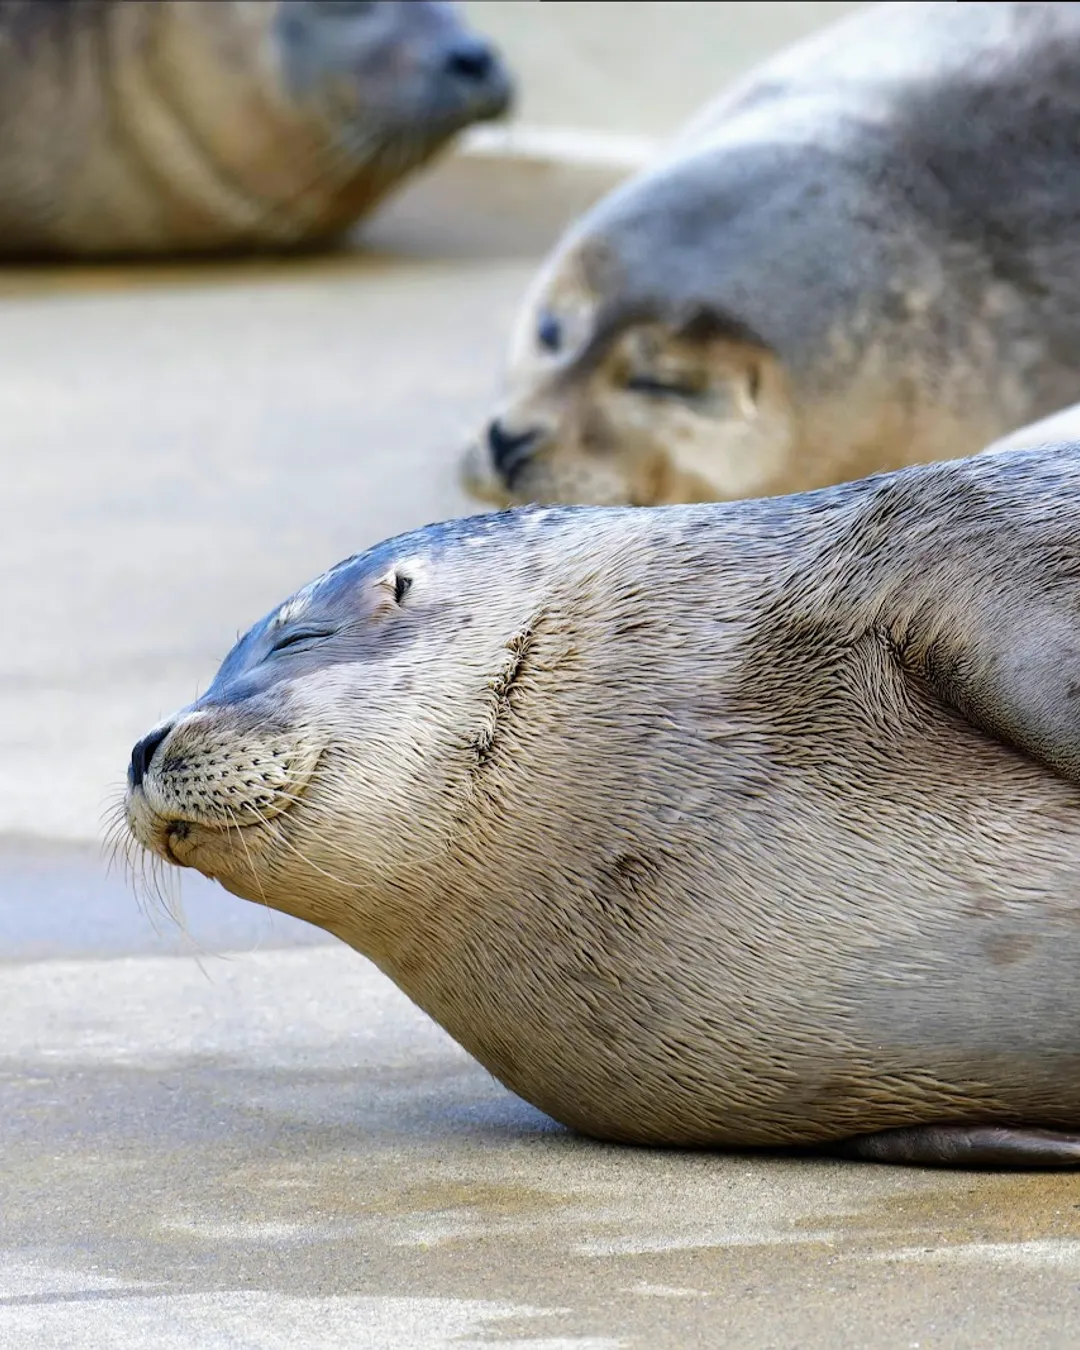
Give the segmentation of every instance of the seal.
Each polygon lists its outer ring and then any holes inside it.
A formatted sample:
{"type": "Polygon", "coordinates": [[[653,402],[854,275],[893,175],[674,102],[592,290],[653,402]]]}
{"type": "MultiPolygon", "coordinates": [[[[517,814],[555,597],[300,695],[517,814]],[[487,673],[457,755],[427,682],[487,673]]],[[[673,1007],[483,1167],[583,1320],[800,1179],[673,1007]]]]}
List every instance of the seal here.
{"type": "Polygon", "coordinates": [[[341,234],[468,124],[503,114],[511,99],[511,79],[494,49],[466,28],[451,5],[430,0],[35,0],[0,0],[0,252],[9,256],[116,256],[287,248],[326,242],[341,234]]]}
{"type": "Polygon", "coordinates": [[[1080,114],[1080,5],[1045,3],[897,3],[869,7],[769,61],[695,120],[657,162],[593,206],[558,242],[527,293],[511,338],[503,395],[460,466],[465,488],[484,501],[651,505],[794,493],[911,464],[969,455],[1006,432],[1080,397],[1080,259],[1073,232],[1080,201],[1080,144],[1070,132],[1080,114]]]}
{"type": "Polygon", "coordinates": [[[124,810],[130,837],[156,856],[217,878],[229,891],[316,923],[371,959],[506,1086],[566,1126],[601,1139],[651,1145],[826,1148],[895,1162],[1039,1165],[1080,1164],[1080,1010],[1070,980],[1080,958],[1080,457],[1070,445],[924,465],[788,498],[654,508],[532,507],[436,525],[382,544],[335,567],[246,632],[202,697],[151,731],[132,751],[124,810]]]}

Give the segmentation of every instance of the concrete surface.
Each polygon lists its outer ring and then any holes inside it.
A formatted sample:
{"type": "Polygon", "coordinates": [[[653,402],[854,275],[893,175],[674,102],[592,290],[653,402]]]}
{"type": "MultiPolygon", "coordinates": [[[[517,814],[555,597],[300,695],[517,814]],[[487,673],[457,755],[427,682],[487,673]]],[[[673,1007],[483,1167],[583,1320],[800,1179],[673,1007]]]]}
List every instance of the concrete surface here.
{"type": "Polygon", "coordinates": [[[102,809],[117,795],[132,740],[207,682],[239,630],[324,566],[390,533],[471,508],[453,483],[457,443],[486,405],[513,309],[547,235],[590,183],[529,167],[494,184],[459,164],[403,195],[368,231],[374,253],[283,265],[0,273],[0,566],[5,596],[0,686],[0,1350],[347,1350],[498,1346],[550,1350],[891,1347],[1072,1347],[1080,1341],[1080,1177],[954,1174],[772,1158],[620,1150],[577,1140],[505,1092],[361,958],[300,923],[243,903],[195,876],[178,877],[184,927],[103,861],[95,841],[102,809]]]}
{"type": "Polygon", "coordinates": [[[503,1091],[355,954],[331,947],[206,959],[148,956],[43,960],[3,970],[4,1010],[0,1344],[7,1350],[196,1347],[528,1347],[533,1350],[695,1347],[1063,1347],[1077,1344],[1078,1177],[980,1177],[873,1167],[619,1150],[576,1141],[503,1091]]]}

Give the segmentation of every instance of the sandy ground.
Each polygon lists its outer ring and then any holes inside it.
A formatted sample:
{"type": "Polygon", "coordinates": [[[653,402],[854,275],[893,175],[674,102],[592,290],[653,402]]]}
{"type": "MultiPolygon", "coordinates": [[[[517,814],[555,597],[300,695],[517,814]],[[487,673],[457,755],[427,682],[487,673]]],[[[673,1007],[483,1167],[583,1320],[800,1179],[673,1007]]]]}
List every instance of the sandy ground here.
{"type": "Polygon", "coordinates": [[[288,266],[0,276],[0,572],[5,580],[0,692],[0,1339],[2,1350],[192,1350],[528,1347],[532,1350],[686,1350],[690,1347],[1074,1347],[1080,1340],[1080,1177],[947,1174],[863,1165],[622,1150],[578,1141],[505,1092],[361,958],[304,925],[244,904],[198,878],[185,878],[183,931],[158,909],[140,910],[123,875],[107,872],[94,841],[136,736],[207,683],[238,631],[323,567],[391,533],[471,508],[455,487],[454,455],[491,393],[505,331],[534,260],[528,246],[470,250],[434,194],[420,216],[392,212],[376,232],[382,253],[288,266]],[[434,222],[454,244],[422,256],[434,222]]]}

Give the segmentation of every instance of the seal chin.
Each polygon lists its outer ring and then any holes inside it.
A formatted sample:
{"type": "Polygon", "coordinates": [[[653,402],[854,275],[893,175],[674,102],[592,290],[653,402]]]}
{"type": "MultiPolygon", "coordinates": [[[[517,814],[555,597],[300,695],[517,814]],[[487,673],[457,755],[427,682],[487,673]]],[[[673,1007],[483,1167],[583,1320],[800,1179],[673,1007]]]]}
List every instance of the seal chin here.
{"type": "MultiPolygon", "coordinates": [[[[212,822],[199,822],[159,815],[150,805],[141,789],[129,789],[125,802],[126,823],[133,839],[150,854],[173,866],[192,869],[212,879],[227,882],[239,864],[251,873],[256,859],[261,859],[280,841],[282,818],[288,812],[281,812],[273,824],[224,825],[212,822]]],[[[242,884],[242,878],[234,878],[234,885],[242,884]]]]}
{"type": "Polygon", "coordinates": [[[494,470],[484,444],[478,440],[470,444],[462,454],[459,464],[459,481],[463,490],[479,501],[503,509],[518,504],[517,500],[494,470]]]}
{"type": "Polygon", "coordinates": [[[244,870],[249,892],[252,877],[257,875],[254,867],[277,842],[281,827],[277,822],[274,827],[263,825],[237,826],[227,830],[215,825],[198,825],[183,821],[168,822],[165,859],[176,866],[193,869],[210,879],[225,882],[231,881],[234,887],[243,885],[243,879],[235,875],[237,864],[244,870]]]}

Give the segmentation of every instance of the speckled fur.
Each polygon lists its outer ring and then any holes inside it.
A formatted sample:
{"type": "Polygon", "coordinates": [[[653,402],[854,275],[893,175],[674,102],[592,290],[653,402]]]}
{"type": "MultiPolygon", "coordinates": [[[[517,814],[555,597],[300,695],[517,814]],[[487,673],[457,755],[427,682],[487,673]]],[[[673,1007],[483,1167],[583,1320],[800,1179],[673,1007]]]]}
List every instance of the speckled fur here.
{"type": "Polygon", "coordinates": [[[206,695],[180,714],[127,808],[140,843],[219,879],[231,890],[319,923],[368,956],[505,1084],[562,1122],[600,1138],[647,1143],[733,1145],[809,1144],[933,1122],[1068,1129],[1080,1122],[1080,698],[1080,448],[1066,446],[914,468],[792,498],[648,510],[534,509],[433,526],[350,559],[307,589],[299,619],[256,624],[228,657],[206,695]],[[180,791],[169,766],[176,744],[234,745],[250,761],[259,731],[306,766],[302,782],[282,784],[271,825],[223,832],[213,810],[218,784],[200,826],[190,776],[180,791]],[[302,640],[270,655],[282,633],[302,640]]]}

